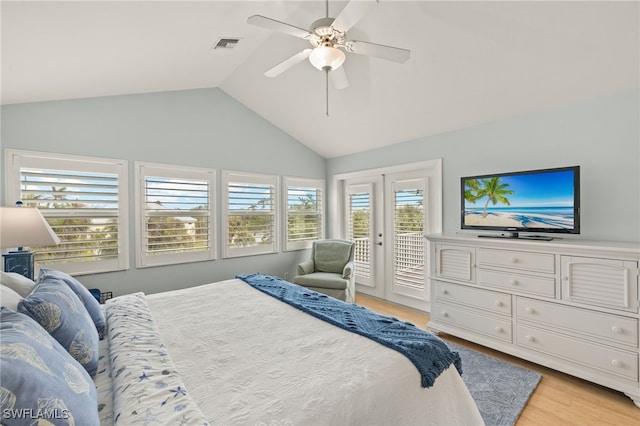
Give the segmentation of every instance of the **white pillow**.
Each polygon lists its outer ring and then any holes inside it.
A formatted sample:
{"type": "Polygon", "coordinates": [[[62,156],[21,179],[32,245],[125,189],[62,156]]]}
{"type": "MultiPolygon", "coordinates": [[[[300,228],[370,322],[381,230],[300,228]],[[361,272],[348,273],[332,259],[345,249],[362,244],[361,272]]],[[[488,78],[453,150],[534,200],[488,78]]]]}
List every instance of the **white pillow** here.
{"type": "Polygon", "coordinates": [[[20,295],[10,288],[4,285],[0,284],[0,306],[6,307],[14,311],[17,311],[17,304],[23,299],[20,295]]]}
{"type": "Polygon", "coordinates": [[[22,275],[17,273],[0,271],[0,283],[8,287],[13,290],[21,296],[26,297],[32,292],[35,286],[35,282],[26,277],[22,275]]]}

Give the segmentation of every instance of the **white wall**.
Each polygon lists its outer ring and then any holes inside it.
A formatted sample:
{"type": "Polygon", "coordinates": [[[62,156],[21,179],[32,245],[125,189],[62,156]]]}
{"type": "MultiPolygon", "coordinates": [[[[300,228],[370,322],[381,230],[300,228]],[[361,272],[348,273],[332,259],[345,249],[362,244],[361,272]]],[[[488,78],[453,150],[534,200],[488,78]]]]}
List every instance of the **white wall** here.
{"type": "MultiPolygon", "coordinates": [[[[609,96],[510,118],[499,121],[411,141],[362,153],[327,160],[327,183],[332,185],[332,175],[438,158],[443,158],[443,232],[460,232],[460,177],[477,174],[581,165],[581,234],[571,238],[640,242],[640,90],[633,90],[609,96]]],[[[336,218],[330,217],[330,223],[334,223],[336,218]]]]}
{"type": "MultiPolygon", "coordinates": [[[[218,89],[195,90],[24,104],[2,106],[1,148],[9,148],[122,159],[129,160],[130,188],[130,270],[84,276],[80,279],[85,285],[120,294],[136,291],[151,293],[230,278],[239,273],[261,272],[281,276],[286,272],[293,274],[297,263],[308,256],[307,251],[301,251],[142,269],[135,269],[133,198],[133,166],[134,160],[212,168],[217,169],[219,182],[222,169],[316,178],[325,178],[325,160],[218,89]]],[[[221,203],[217,200],[218,214],[221,203]]]]}

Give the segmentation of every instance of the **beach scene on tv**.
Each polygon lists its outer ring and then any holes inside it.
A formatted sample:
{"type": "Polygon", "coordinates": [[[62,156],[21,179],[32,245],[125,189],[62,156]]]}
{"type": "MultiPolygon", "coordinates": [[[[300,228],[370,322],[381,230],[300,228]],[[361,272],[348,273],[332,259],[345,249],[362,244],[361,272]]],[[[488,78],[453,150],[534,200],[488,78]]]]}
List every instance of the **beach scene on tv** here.
{"type": "Polygon", "coordinates": [[[464,226],[490,227],[505,228],[510,227],[524,229],[528,228],[561,229],[570,230],[574,228],[574,179],[572,171],[560,171],[539,173],[464,179],[464,226]]]}

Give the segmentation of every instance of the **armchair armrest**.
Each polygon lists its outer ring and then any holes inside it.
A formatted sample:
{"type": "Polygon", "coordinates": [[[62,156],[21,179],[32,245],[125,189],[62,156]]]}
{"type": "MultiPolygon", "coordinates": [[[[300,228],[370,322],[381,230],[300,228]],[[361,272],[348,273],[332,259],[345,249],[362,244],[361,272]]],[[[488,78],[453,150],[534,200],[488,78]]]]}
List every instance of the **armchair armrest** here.
{"type": "Polygon", "coordinates": [[[342,278],[347,279],[351,279],[353,272],[354,266],[354,262],[352,261],[349,262],[348,261],[343,270],[342,278]]]}
{"type": "Polygon", "coordinates": [[[314,272],[314,263],[313,259],[310,259],[306,261],[297,265],[297,269],[298,275],[302,275],[309,274],[314,272]]]}

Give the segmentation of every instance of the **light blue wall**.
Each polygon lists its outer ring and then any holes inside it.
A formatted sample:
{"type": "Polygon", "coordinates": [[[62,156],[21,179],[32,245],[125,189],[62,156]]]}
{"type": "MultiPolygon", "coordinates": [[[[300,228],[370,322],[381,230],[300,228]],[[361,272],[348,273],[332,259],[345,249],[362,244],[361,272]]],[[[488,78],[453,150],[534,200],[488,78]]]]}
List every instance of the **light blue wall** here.
{"type": "MultiPolygon", "coordinates": [[[[133,200],[134,192],[134,161],[142,161],[214,168],[218,170],[218,184],[222,169],[316,178],[325,178],[325,160],[218,89],[194,90],[2,106],[1,147],[8,148],[122,159],[129,160],[130,188],[130,269],[126,271],[83,276],[81,280],[85,285],[113,291],[117,294],[139,291],[150,293],[230,278],[239,273],[261,272],[282,276],[286,272],[293,274],[297,263],[309,254],[301,251],[162,267],[135,269],[133,200]]],[[[218,212],[221,203],[217,200],[218,212]]]]}
{"type": "MultiPolygon", "coordinates": [[[[326,179],[330,192],[332,175],[439,158],[443,158],[444,232],[459,232],[459,178],[464,175],[552,167],[577,164],[582,167],[582,233],[578,238],[640,242],[640,92],[636,90],[533,113],[326,161],[218,89],[198,90],[2,106],[1,147],[122,159],[129,160],[132,177],[134,160],[235,170],[326,179]]],[[[281,276],[286,272],[293,276],[296,263],[307,257],[307,251],[301,251],[136,270],[132,243],[130,270],[81,277],[84,284],[121,294],[132,291],[156,292],[229,278],[236,274],[258,271],[281,276]]],[[[130,181],[130,199],[133,204],[133,185],[130,181]]],[[[134,242],[134,231],[131,225],[130,240],[134,242]]],[[[132,207],[129,222],[134,223],[132,207]]]]}
{"type": "Polygon", "coordinates": [[[438,158],[443,158],[443,231],[448,232],[460,232],[460,177],[477,174],[577,165],[581,165],[581,235],[575,238],[640,242],[640,91],[635,90],[532,113],[430,137],[426,137],[403,143],[362,153],[327,160],[327,182],[332,190],[332,175],[438,158]]]}

